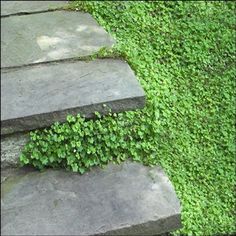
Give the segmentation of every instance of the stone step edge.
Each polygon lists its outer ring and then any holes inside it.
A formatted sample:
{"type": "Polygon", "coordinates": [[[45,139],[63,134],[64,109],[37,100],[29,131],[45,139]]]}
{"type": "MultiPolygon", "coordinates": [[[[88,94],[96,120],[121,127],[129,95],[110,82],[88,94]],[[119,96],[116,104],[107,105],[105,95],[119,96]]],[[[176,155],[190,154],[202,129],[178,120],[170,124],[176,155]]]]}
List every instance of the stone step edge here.
{"type": "Polygon", "coordinates": [[[145,93],[131,68],[125,60],[107,58],[88,61],[76,60],[66,60],[62,63],[49,63],[41,65],[35,65],[27,67],[23,67],[18,69],[6,69],[1,71],[2,77],[2,92],[1,96],[4,103],[1,109],[3,115],[1,118],[1,135],[4,135],[27,131],[51,126],[54,122],[65,122],[67,115],[75,115],[79,114],[88,119],[95,118],[96,111],[106,116],[110,111],[113,113],[136,110],[144,108],[146,100],[145,93]],[[57,76],[58,80],[61,84],[55,87],[63,95],[59,101],[55,94],[50,95],[50,90],[38,90],[36,95],[29,91],[22,99],[21,91],[24,85],[28,86],[33,91],[37,88],[31,83],[35,80],[41,88],[44,83],[44,79],[51,87],[55,81],[55,69],[61,71],[57,76]],[[47,99],[54,99],[53,103],[48,107],[42,106],[38,111],[35,107],[45,104],[46,100],[42,101],[34,101],[33,97],[37,96],[47,94],[47,99]],[[19,97],[22,101],[26,101],[21,109],[17,109],[21,104],[15,104],[17,111],[12,113],[8,109],[8,103],[10,105],[19,97]],[[50,73],[47,77],[40,77],[41,73],[50,73]],[[87,78],[82,78],[87,71],[91,72],[87,78]],[[16,93],[12,94],[12,87],[14,83],[16,93]],[[72,96],[68,97],[66,91],[68,92],[68,86],[72,96]],[[91,89],[93,95],[91,98],[87,91],[91,89]],[[24,107],[34,109],[31,111],[24,111],[24,107]],[[24,80],[20,80],[20,76],[24,76],[24,80]],[[15,87],[19,85],[19,90],[15,87]],[[74,89],[69,88],[73,85],[74,89]],[[29,99],[33,98],[33,102],[29,99]],[[62,106],[60,105],[63,100],[62,106]]]}
{"type": "Polygon", "coordinates": [[[24,68],[35,67],[42,65],[52,65],[60,63],[73,62],[89,62],[97,60],[108,60],[106,59],[121,60],[127,62],[123,57],[115,54],[116,53],[110,55],[104,56],[102,56],[103,52],[111,53],[110,52],[111,49],[112,51],[112,48],[105,46],[98,50],[98,51],[93,53],[90,55],[81,56],[68,58],[52,60],[50,61],[45,61],[33,63],[31,63],[15,66],[5,67],[1,67],[1,71],[4,72],[10,71],[11,70],[24,68]]]}
{"type": "Polygon", "coordinates": [[[68,11],[72,11],[69,5],[68,5],[71,0],[66,0],[68,1],[62,1],[60,2],[64,2],[65,5],[63,6],[59,6],[49,7],[48,9],[38,10],[29,11],[31,10],[19,10],[18,12],[12,13],[6,13],[1,14],[1,18],[16,16],[28,15],[44,13],[44,12],[61,11],[63,10],[68,11]]]}
{"type": "Polygon", "coordinates": [[[96,117],[95,112],[99,112],[100,114],[105,116],[110,113],[118,113],[128,111],[134,111],[138,109],[141,109],[145,107],[145,96],[140,96],[138,97],[132,97],[123,99],[100,103],[96,103],[80,107],[76,107],[64,110],[60,110],[48,113],[44,113],[31,116],[23,117],[14,119],[6,120],[1,120],[1,136],[10,135],[16,133],[30,131],[44,128],[48,128],[56,122],[62,123],[66,122],[67,115],[77,116],[79,113],[83,118],[83,116],[87,119],[95,119],[96,117]],[[15,126],[20,127],[23,121],[24,127],[18,129],[17,131],[11,130],[12,122],[15,126]],[[52,124],[48,126],[48,122],[45,119],[45,115],[47,115],[47,120],[50,119],[52,124]],[[90,111],[94,105],[97,108],[93,110],[95,111],[90,111]],[[118,108],[122,103],[122,111],[118,108]],[[29,123],[28,127],[24,124],[29,123]],[[132,102],[132,105],[129,103],[132,102]]]}
{"type": "Polygon", "coordinates": [[[31,15],[38,14],[47,12],[62,11],[71,11],[71,10],[66,8],[60,7],[56,8],[44,10],[41,10],[28,13],[29,12],[21,12],[4,15],[1,15],[1,18],[4,18],[18,16],[31,15]]]}
{"type": "Polygon", "coordinates": [[[30,134],[29,132],[25,132],[23,133],[18,133],[2,136],[1,137],[1,170],[5,170],[13,168],[19,168],[20,164],[20,160],[19,159],[20,155],[24,148],[24,147],[30,139],[30,134]]]}

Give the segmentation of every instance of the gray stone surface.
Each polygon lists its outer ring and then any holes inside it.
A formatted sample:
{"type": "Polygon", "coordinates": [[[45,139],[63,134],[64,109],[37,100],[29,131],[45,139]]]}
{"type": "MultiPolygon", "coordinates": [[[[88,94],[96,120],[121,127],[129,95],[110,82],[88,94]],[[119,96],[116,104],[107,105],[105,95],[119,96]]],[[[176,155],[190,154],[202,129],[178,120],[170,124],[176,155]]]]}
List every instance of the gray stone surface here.
{"type": "Polygon", "coordinates": [[[1,235],[95,235],[99,234],[116,235],[156,235],[177,229],[181,227],[180,216],[180,203],[168,178],[159,167],[151,168],[145,167],[140,164],[127,162],[121,165],[116,165],[110,164],[105,169],[95,168],[90,172],[83,175],[56,170],[48,170],[41,173],[36,171],[26,170],[2,171],[1,198],[1,235]]]}
{"type": "Polygon", "coordinates": [[[28,142],[29,138],[29,134],[23,133],[18,133],[14,134],[5,136],[1,136],[1,169],[12,167],[17,167],[19,163],[19,157],[22,150],[25,144],[28,142]]]}
{"type": "Polygon", "coordinates": [[[120,60],[110,59],[102,59],[87,62],[81,61],[53,63],[41,65],[42,64],[15,69],[2,69],[1,74],[1,134],[6,134],[48,126],[57,121],[63,123],[66,119],[67,114],[77,115],[79,113],[84,115],[89,118],[93,117],[95,110],[104,114],[108,112],[108,108],[111,108],[113,112],[117,112],[145,107],[145,95],[143,90],[136,79],[134,73],[126,62],[120,60]],[[108,107],[103,107],[104,103],[108,107]]]}
{"type": "Polygon", "coordinates": [[[25,13],[31,13],[45,11],[60,8],[66,5],[68,1],[1,1],[1,16],[6,16],[14,14],[25,13]]]}
{"type": "Polygon", "coordinates": [[[109,36],[107,32],[101,27],[97,23],[90,15],[86,13],[67,11],[55,11],[36,14],[6,17],[1,19],[1,67],[9,67],[18,66],[35,63],[52,61],[90,55],[98,51],[103,47],[111,47],[115,42],[113,38],[109,36]]]}

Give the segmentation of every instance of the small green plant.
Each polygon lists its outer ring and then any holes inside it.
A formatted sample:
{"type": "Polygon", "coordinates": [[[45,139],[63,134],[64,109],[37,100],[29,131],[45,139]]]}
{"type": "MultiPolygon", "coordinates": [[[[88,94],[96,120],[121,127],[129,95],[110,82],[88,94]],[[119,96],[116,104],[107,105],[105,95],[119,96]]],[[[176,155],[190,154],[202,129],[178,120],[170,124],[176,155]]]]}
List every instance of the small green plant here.
{"type": "MultiPolygon", "coordinates": [[[[103,125],[94,126],[92,121],[87,121],[79,115],[76,117],[69,115],[67,118],[67,122],[63,124],[56,123],[50,127],[52,129],[44,129],[39,135],[38,131],[31,132],[30,135],[32,142],[25,146],[24,150],[20,157],[21,164],[31,164],[40,170],[46,167],[58,168],[61,167],[83,174],[87,170],[96,165],[102,166],[112,159],[111,157],[106,155],[105,150],[101,149],[101,143],[96,138],[100,137],[99,133],[104,133],[107,129],[107,127],[103,125]],[[101,154],[103,158],[100,158],[101,154]]],[[[101,118],[100,113],[96,112],[97,118],[101,118]]]]}
{"type": "Polygon", "coordinates": [[[123,53],[122,55],[114,46],[114,48],[110,48],[102,47],[99,51],[92,54],[92,55],[78,57],[74,60],[91,61],[97,59],[114,58],[121,58],[123,57],[123,53]]]}
{"type": "MultiPolygon", "coordinates": [[[[56,123],[49,128],[41,131],[34,131],[30,133],[30,137],[31,141],[26,145],[20,157],[20,161],[22,165],[30,164],[40,170],[47,167],[58,168],[62,168],[83,174],[87,170],[94,166],[103,166],[110,161],[118,163],[130,157],[131,158],[136,161],[141,161],[141,155],[136,150],[140,150],[142,153],[146,151],[148,154],[149,145],[141,142],[145,137],[144,131],[146,127],[141,127],[135,126],[131,129],[127,129],[131,124],[130,119],[126,122],[119,122],[123,119],[123,115],[109,112],[108,116],[103,116],[99,113],[95,112],[97,120],[96,121],[92,120],[87,121],[79,115],[75,117],[70,115],[67,118],[67,122],[62,124],[56,123]]],[[[134,115],[134,113],[127,113],[126,115],[130,117],[134,115]]]]}

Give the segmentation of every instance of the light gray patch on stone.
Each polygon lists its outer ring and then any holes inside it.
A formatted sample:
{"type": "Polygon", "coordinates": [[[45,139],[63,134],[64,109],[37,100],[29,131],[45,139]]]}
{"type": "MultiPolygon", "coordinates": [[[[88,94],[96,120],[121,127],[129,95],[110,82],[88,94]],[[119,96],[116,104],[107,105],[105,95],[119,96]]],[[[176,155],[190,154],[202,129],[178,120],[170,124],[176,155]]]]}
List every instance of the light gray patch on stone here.
{"type": "Polygon", "coordinates": [[[1,42],[1,67],[11,67],[58,60],[90,55],[98,51],[104,47],[110,48],[116,41],[101,27],[97,23],[89,14],[78,12],[58,11],[29,15],[25,15],[2,18],[1,21],[1,29],[2,33],[1,42]]]}
{"type": "Polygon", "coordinates": [[[1,169],[12,167],[17,167],[19,164],[19,157],[24,146],[28,141],[29,139],[29,134],[24,134],[26,133],[20,134],[22,133],[16,133],[18,134],[14,134],[5,136],[1,136],[1,169]]]}
{"type": "Polygon", "coordinates": [[[65,6],[68,2],[69,1],[1,1],[1,16],[6,16],[14,14],[25,13],[32,13],[44,11],[61,8],[61,7],[65,6]]]}
{"type": "Polygon", "coordinates": [[[150,168],[137,163],[126,162],[119,165],[109,164],[105,169],[95,168],[83,175],[57,170],[48,170],[41,173],[36,171],[12,171],[3,182],[1,186],[2,213],[1,216],[1,233],[4,235],[96,235],[100,234],[115,235],[155,235],[171,231],[181,227],[180,216],[180,204],[173,187],[168,178],[159,167],[152,168],[157,174],[157,179],[151,179],[149,175],[150,168]],[[159,185],[159,188],[152,189],[153,184],[159,185]]]}
{"type": "Polygon", "coordinates": [[[6,69],[1,71],[1,134],[6,134],[49,126],[55,122],[64,122],[68,114],[76,115],[79,113],[88,118],[93,118],[95,110],[105,115],[109,112],[109,108],[114,112],[118,112],[136,109],[145,107],[145,95],[133,72],[127,63],[121,60],[109,59],[102,59],[87,62],[81,61],[68,62],[39,65],[15,69],[6,69]],[[105,108],[103,104],[107,105],[105,108]]]}

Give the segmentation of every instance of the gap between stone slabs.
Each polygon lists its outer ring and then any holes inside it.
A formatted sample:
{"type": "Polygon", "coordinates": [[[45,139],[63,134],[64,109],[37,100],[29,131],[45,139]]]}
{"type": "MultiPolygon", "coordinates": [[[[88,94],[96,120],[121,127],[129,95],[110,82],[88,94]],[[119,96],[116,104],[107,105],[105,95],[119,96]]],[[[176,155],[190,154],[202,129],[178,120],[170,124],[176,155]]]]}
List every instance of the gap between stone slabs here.
{"type": "Polygon", "coordinates": [[[34,13],[43,12],[60,9],[63,7],[67,6],[67,3],[70,1],[1,1],[1,17],[5,17],[10,16],[21,14],[30,14],[34,13]]]}

